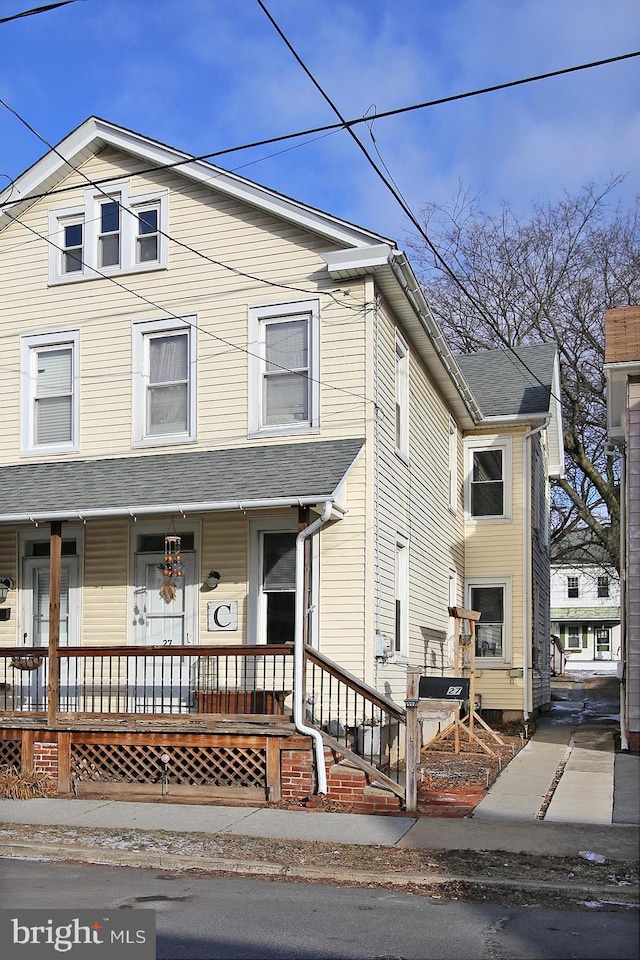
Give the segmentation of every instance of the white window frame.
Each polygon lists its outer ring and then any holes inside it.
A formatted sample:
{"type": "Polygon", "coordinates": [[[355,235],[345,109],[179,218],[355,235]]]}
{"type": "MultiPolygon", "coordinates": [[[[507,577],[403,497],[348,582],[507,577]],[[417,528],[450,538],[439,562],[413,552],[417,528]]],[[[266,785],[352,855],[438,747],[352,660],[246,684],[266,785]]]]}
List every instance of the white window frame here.
{"type": "Polygon", "coordinates": [[[79,451],[79,386],[80,378],[79,353],[80,343],[78,330],[68,330],[54,333],[24,335],[21,340],[21,454],[28,455],[58,454],[79,451]],[[38,444],[35,440],[35,390],[37,383],[37,372],[35,368],[39,351],[49,348],[53,350],[66,347],[72,348],[72,360],[71,440],[49,444],[38,444]]]}
{"type": "Polygon", "coordinates": [[[510,576],[499,576],[495,577],[476,577],[468,578],[465,582],[466,607],[472,610],[472,589],[477,588],[493,588],[497,587],[503,589],[503,605],[504,617],[503,622],[502,655],[493,657],[481,657],[476,660],[476,669],[495,668],[502,668],[511,664],[512,648],[512,580],[510,576]]]}
{"type": "Polygon", "coordinates": [[[168,190],[130,195],[129,180],[119,180],[106,185],[101,189],[87,188],[83,205],[54,210],[49,213],[49,238],[51,242],[49,256],[49,285],[73,283],[108,276],[143,272],[167,268],[168,190]],[[100,207],[110,199],[120,203],[120,254],[119,265],[100,267],[99,245],[100,233],[100,207]],[[137,262],[138,214],[152,208],[158,209],[158,257],[154,261],[137,262]],[[65,273],[63,269],[64,227],[82,222],[83,228],[83,266],[81,270],[65,273]]]}
{"type": "Polygon", "coordinates": [[[320,428],[319,350],[320,342],[319,301],[315,300],[289,302],[251,308],[249,318],[250,342],[249,365],[249,437],[294,435],[318,433],[320,428]],[[266,364],[265,341],[265,331],[267,324],[280,321],[288,322],[303,316],[308,320],[308,402],[309,418],[301,422],[280,424],[264,424],[263,397],[263,380],[266,364]]]}
{"type": "Polygon", "coordinates": [[[197,396],[197,349],[196,318],[194,314],[177,319],[169,318],[163,320],[133,321],[133,414],[132,423],[133,429],[132,446],[137,447],[153,447],[195,442],[197,438],[197,412],[196,408],[197,396]],[[147,411],[146,402],[149,377],[148,366],[148,341],[151,336],[175,333],[175,334],[188,333],[188,364],[189,380],[187,393],[188,413],[187,430],[172,434],[152,434],[147,432],[147,411]]]}
{"type": "Polygon", "coordinates": [[[409,634],[409,538],[397,531],[395,541],[395,568],[394,613],[393,617],[394,629],[394,660],[404,662],[408,659],[409,634]]]}
{"type": "Polygon", "coordinates": [[[567,599],[576,600],[580,598],[581,594],[581,589],[580,578],[577,574],[567,575],[566,592],[567,599]]]}
{"type": "Polygon", "coordinates": [[[448,459],[449,459],[449,510],[455,514],[458,512],[458,428],[455,420],[450,417],[449,426],[448,459]]]}
{"type": "Polygon", "coordinates": [[[465,440],[465,518],[468,522],[480,524],[487,523],[503,523],[511,521],[512,499],[512,446],[510,437],[486,437],[465,440]],[[472,513],[472,486],[474,454],[482,451],[502,451],[503,478],[503,510],[501,514],[482,516],[477,516],[472,513]]]}
{"type": "Polygon", "coordinates": [[[395,452],[402,460],[408,461],[409,450],[409,353],[407,345],[397,333],[395,339],[395,452]]]}

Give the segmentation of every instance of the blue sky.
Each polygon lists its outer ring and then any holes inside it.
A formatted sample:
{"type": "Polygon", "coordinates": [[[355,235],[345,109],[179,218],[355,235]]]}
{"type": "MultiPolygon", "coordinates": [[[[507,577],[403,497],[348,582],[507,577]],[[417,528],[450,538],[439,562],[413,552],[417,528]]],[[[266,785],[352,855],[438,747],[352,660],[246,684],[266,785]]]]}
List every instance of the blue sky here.
{"type": "MultiPolygon", "coordinates": [[[[0,25],[0,96],[53,144],[93,113],[196,155],[332,122],[336,119],[274,30],[255,0],[83,0],[50,12],[0,25]]],[[[640,49],[640,11],[635,0],[277,0],[265,3],[313,74],[345,116],[352,118],[609,57],[640,49]]],[[[427,203],[446,204],[462,184],[490,211],[506,200],[519,212],[527,212],[533,200],[544,203],[592,182],[603,183],[612,174],[628,174],[616,197],[624,203],[640,192],[640,58],[374,122],[375,147],[415,213],[427,203]]],[[[405,243],[412,227],[346,132],[252,150],[217,159],[218,164],[333,214],[405,243]]],[[[13,179],[46,151],[43,144],[0,105],[0,172],[13,179]]],[[[0,0],[0,18],[41,4],[48,0],[0,0]]],[[[368,147],[373,146],[367,125],[356,128],[368,147]]]]}

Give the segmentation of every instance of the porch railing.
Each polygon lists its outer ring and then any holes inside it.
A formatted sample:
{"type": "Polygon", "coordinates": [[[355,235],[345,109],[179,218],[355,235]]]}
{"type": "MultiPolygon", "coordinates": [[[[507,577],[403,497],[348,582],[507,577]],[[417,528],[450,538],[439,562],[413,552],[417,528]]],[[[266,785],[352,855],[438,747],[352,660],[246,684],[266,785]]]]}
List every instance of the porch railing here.
{"type": "MultiPolygon", "coordinates": [[[[326,743],[346,749],[354,758],[359,758],[363,767],[383,774],[387,785],[400,785],[403,774],[404,733],[406,726],[406,712],[393,701],[356,677],[314,648],[307,646],[305,652],[307,722],[324,733],[326,743]]],[[[398,794],[403,796],[403,789],[397,789],[398,794]]]]}
{"type": "MultiPolygon", "coordinates": [[[[282,716],[283,721],[290,712],[288,701],[293,689],[293,651],[290,645],[216,646],[146,647],[64,647],[60,649],[57,712],[64,714],[102,716],[129,714],[173,715],[216,714],[231,716],[282,716]]],[[[15,714],[47,714],[49,707],[48,674],[48,652],[46,648],[19,647],[0,650],[0,711],[15,714]]]]}
{"type": "MultiPolygon", "coordinates": [[[[0,713],[24,718],[63,717],[68,721],[134,715],[152,717],[172,716],[188,722],[190,717],[210,714],[224,717],[287,721],[291,719],[293,687],[293,646],[289,645],[236,645],[137,647],[62,647],[59,652],[58,677],[50,705],[48,649],[40,647],[17,647],[0,649],[0,713]]],[[[406,715],[401,707],[310,646],[305,647],[305,685],[306,723],[320,730],[327,745],[347,754],[355,763],[401,795],[406,715]]]]}

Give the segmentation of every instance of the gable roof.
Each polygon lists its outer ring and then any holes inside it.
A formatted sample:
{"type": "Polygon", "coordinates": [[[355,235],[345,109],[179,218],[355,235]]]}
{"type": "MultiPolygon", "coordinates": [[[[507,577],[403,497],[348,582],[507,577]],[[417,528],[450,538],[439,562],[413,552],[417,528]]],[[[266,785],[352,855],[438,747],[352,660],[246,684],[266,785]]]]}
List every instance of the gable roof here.
{"type": "Polygon", "coordinates": [[[363,446],[363,439],[351,439],[308,443],[276,444],[198,452],[188,452],[83,461],[33,463],[0,467],[0,522],[7,523],[151,515],[159,513],[186,513],[282,506],[313,505],[333,499],[340,511],[344,483],[363,446]],[[176,490],[180,491],[180,503],[176,499],[176,490]]]}
{"type": "Polygon", "coordinates": [[[148,169],[167,168],[212,190],[240,201],[323,237],[335,244],[335,250],[325,254],[329,275],[336,280],[374,274],[382,292],[416,346],[417,352],[463,428],[472,426],[481,420],[481,413],[425,300],[406,255],[397,248],[394,241],[261,186],[203,160],[196,160],[183,152],[97,117],[90,117],[0,193],[0,232],[28,207],[63,181],[70,171],[107,146],[145,161],[148,169]]]}

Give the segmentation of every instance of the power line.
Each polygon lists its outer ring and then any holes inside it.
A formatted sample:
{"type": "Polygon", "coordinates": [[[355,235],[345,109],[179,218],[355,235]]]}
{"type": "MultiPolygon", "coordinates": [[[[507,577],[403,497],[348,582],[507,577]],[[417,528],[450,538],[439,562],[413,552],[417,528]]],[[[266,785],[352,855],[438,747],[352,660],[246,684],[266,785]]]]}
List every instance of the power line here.
{"type": "MultiPolygon", "coordinates": [[[[137,292],[127,287],[112,276],[104,273],[80,260],[83,266],[87,266],[98,276],[111,282],[124,292],[133,296],[157,310],[174,319],[223,344],[250,357],[263,361],[264,358],[257,354],[188,320],[137,292]]],[[[366,403],[370,403],[377,409],[376,402],[365,396],[321,380],[279,364],[275,361],[269,360],[270,366],[277,367],[285,372],[293,374],[310,382],[314,382],[333,390],[352,396],[366,403]]],[[[57,250],[62,252],[62,249],[49,238],[38,233],[35,229],[7,212],[11,220],[41,239],[57,250]]],[[[308,296],[313,296],[313,291],[306,291],[308,296]]]]}
{"type": "MultiPolygon", "coordinates": [[[[369,123],[374,120],[383,119],[454,102],[531,83],[620,62],[640,56],[640,50],[612,57],[484,87],[435,99],[371,114],[336,123],[318,126],[291,133],[250,142],[198,155],[185,155],[184,159],[164,164],[157,164],[142,169],[137,173],[144,174],[174,168],[188,163],[209,160],[229,154],[315,134],[350,128],[363,123],[369,123]]],[[[74,187],[66,187],[40,194],[30,194],[29,199],[34,200],[55,194],[71,191],[74,187]]],[[[19,199],[0,203],[0,209],[24,201],[19,199]]],[[[96,183],[106,183],[110,178],[104,178],[96,183]]]]}
{"type": "Polygon", "coordinates": [[[17,19],[40,14],[79,1],[77,0],[60,0],[58,2],[25,11],[6,17],[0,19],[0,24],[6,23],[17,19]]]}
{"type": "MultiPolygon", "coordinates": [[[[394,197],[404,212],[425,241],[433,254],[446,272],[463,293],[486,320],[491,324],[491,319],[486,313],[482,305],[466,287],[438,251],[425,230],[398,190],[382,172],[355,133],[343,118],[338,108],[312,74],[269,11],[262,0],[257,0],[257,2],[295,59],[321,95],[342,123],[377,175],[394,197]]],[[[551,387],[543,382],[530,368],[501,334],[497,331],[507,348],[532,378],[557,400],[551,387]]]]}

